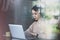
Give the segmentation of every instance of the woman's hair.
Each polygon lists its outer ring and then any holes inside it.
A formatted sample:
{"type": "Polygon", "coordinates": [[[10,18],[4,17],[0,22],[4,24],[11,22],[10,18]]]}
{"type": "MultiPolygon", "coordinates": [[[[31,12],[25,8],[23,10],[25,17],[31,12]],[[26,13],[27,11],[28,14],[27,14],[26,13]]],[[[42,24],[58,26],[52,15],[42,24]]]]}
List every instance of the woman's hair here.
{"type": "Polygon", "coordinates": [[[42,7],[39,7],[36,5],[32,7],[32,10],[39,11],[39,8],[41,12],[42,7]]]}
{"type": "Polygon", "coordinates": [[[39,11],[37,10],[39,9],[36,5],[32,7],[32,10],[37,11],[39,11]]]}

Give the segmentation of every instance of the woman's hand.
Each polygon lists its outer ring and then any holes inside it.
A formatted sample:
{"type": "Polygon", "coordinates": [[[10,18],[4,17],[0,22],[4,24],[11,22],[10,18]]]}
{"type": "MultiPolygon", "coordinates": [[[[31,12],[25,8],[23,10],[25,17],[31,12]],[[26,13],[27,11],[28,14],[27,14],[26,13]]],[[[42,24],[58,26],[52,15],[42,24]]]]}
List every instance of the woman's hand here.
{"type": "Polygon", "coordinates": [[[37,37],[38,37],[38,34],[34,33],[31,33],[32,36],[37,37]]]}

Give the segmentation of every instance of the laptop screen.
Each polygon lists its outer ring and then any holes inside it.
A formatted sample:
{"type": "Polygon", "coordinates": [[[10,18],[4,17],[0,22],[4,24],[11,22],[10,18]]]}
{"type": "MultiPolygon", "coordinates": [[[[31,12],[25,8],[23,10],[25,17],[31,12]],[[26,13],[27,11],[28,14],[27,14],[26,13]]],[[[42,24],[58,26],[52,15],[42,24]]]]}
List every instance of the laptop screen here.
{"type": "Polygon", "coordinates": [[[12,37],[14,38],[18,38],[25,39],[24,31],[22,25],[10,24],[9,23],[9,27],[12,37]]]}

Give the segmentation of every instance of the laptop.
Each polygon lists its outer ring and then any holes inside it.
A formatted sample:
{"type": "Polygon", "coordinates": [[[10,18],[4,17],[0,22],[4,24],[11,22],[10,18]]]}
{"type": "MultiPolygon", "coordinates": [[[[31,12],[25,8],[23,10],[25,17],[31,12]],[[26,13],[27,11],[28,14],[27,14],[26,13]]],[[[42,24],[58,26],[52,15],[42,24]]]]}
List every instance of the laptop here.
{"type": "Polygon", "coordinates": [[[23,27],[22,25],[10,24],[9,23],[9,27],[12,37],[13,38],[22,39],[26,39],[25,36],[24,32],[23,27]]]}

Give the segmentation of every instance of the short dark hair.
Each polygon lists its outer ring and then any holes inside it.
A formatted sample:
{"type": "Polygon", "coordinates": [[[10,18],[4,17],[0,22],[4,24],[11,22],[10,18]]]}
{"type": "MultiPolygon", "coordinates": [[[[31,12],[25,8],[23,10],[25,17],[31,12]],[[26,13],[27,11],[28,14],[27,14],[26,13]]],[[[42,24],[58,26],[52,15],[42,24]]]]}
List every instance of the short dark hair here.
{"type": "Polygon", "coordinates": [[[37,10],[39,9],[36,5],[32,7],[32,10],[37,11],[39,11],[37,10]]]}
{"type": "Polygon", "coordinates": [[[32,10],[38,11],[40,8],[40,12],[42,8],[37,6],[38,5],[36,5],[32,7],[32,10]]]}

